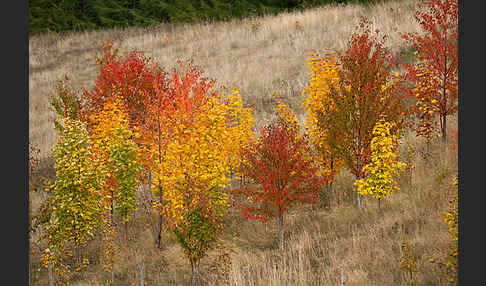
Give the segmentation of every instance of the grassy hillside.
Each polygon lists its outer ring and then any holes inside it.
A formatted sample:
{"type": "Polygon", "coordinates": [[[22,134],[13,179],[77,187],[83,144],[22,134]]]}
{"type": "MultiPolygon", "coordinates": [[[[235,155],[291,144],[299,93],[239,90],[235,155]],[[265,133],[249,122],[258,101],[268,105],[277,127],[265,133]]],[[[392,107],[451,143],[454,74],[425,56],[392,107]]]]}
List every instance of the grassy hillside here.
{"type": "Polygon", "coordinates": [[[374,0],[287,0],[283,1],[279,0],[179,0],[111,0],[107,1],[91,0],[84,1],[64,0],[30,0],[29,5],[29,31],[30,35],[48,32],[54,32],[77,31],[119,27],[140,26],[148,26],[160,23],[169,23],[227,20],[233,18],[241,18],[256,15],[272,14],[284,11],[314,7],[325,4],[353,2],[370,3],[374,0]]]}
{"type": "MultiPolygon", "coordinates": [[[[194,58],[195,62],[225,90],[238,86],[247,103],[255,104],[257,123],[269,116],[266,105],[272,105],[271,94],[276,89],[287,103],[297,111],[301,120],[305,117],[300,107],[302,89],[307,81],[307,59],[313,49],[323,52],[327,49],[343,50],[361,15],[367,16],[379,30],[388,35],[388,45],[394,52],[410,52],[409,48],[400,37],[400,33],[418,32],[418,25],[413,18],[416,0],[400,0],[363,6],[357,4],[331,5],[304,11],[216,23],[181,24],[175,25],[163,24],[149,28],[119,28],[94,31],[74,32],[62,35],[47,34],[31,36],[29,40],[29,141],[40,149],[42,171],[52,172],[49,151],[57,138],[53,123],[54,113],[50,108],[48,98],[54,94],[56,81],[67,76],[75,89],[90,88],[97,71],[94,56],[106,40],[113,39],[121,53],[134,49],[140,50],[163,66],[172,67],[177,59],[194,58]]],[[[419,285],[443,285],[435,277],[436,267],[427,259],[437,253],[437,248],[446,247],[449,239],[443,218],[452,195],[452,179],[457,172],[457,152],[437,141],[432,143],[430,156],[426,161],[422,155],[426,147],[423,141],[408,130],[401,140],[400,154],[404,159],[410,146],[417,151],[409,156],[414,168],[412,173],[403,172],[400,182],[400,191],[381,202],[381,213],[375,200],[367,198],[362,211],[358,211],[353,193],[353,176],[343,171],[334,184],[334,207],[330,210],[323,208],[322,203],[315,206],[298,206],[286,216],[285,250],[279,253],[277,238],[277,221],[272,221],[266,226],[256,221],[246,221],[237,210],[231,210],[228,219],[228,226],[222,238],[221,248],[214,250],[200,263],[204,285],[244,285],[244,278],[247,274],[251,285],[340,285],[341,279],[346,281],[345,285],[409,285],[406,273],[400,269],[401,244],[405,242],[410,245],[417,264],[416,278],[419,285]]],[[[118,254],[115,269],[116,285],[137,285],[139,277],[138,261],[143,260],[145,285],[189,285],[192,270],[183,256],[182,248],[166,239],[161,250],[154,248],[156,217],[150,211],[150,192],[145,185],[138,194],[141,205],[129,227],[130,240],[126,243],[122,237],[118,238],[123,250],[118,254]]],[[[98,264],[101,245],[98,238],[90,248],[92,262],[85,271],[72,279],[72,285],[105,285],[110,276],[98,264]]],[[[30,259],[31,285],[47,285],[47,271],[40,266],[40,248],[35,242],[40,232],[32,234],[30,259]]],[[[47,194],[38,190],[30,196],[34,214],[47,194]]],[[[457,117],[452,117],[450,128],[457,128],[457,117]]]]}

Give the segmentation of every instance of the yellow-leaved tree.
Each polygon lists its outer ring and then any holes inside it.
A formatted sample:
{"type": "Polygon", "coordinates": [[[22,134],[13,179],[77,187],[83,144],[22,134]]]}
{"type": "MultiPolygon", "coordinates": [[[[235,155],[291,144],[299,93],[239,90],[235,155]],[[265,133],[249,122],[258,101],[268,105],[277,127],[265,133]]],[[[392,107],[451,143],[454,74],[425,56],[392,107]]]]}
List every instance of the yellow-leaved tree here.
{"type": "Polygon", "coordinates": [[[107,212],[104,217],[104,262],[105,269],[111,271],[112,277],[112,283],[114,276],[113,267],[116,248],[115,241],[116,234],[114,220],[115,213],[121,217],[125,224],[125,239],[128,239],[128,223],[132,214],[136,208],[136,197],[135,192],[140,182],[139,177],[141,170],[141,166],[138,160],[138,155],[137,144],[133,141],[137,134],[130,129],[128,115],[121,101],[114,93],[112,97],[105,102],[101,111],[93,113],[90,117],[91,137],[93,141],[94,151],[106,170],[105,187],[102,191],[104,205],[107,212]]]}
{"type": "Polygon", "coordinates": [[[196,69],[190,61],[188,65],[181,65],[180,71],[173,69],[171,80],[165,89],[159,89],[162,105],[155,104],[148,109],[152,118],[161,118],[164,123],[158,127],[164,144],[153,144],[151,148],[154,160],[152,182],[153,192],[163,190],[161,200],[154,205],[154,209],[165,217],[169,231],[175,240],[183,249],[192,267],[192,285],[200,285],[199,262],[206,254],[207,250],[211,248],[217,237],[223,230],[228,198],[226,190],[231,179],[232,168],[240,165],[240,150],[247,145],[252,132],[251,128],[253,123],[250,109],[243,106],[241,96],[236,89],[227,97],[212,90],[213,82],[201,77],[201,71],[196,69]]]}
{"type": "Polygon", "coordinates": [[[327,207],[330,208],[332,201],[332,188],[333,178],[338,175],[343,165],[343,161],[329,143],[339,141],[338,133],[332,131],[324,122],[331,120],[330,113],[334,108],[334,103],[330,93],[332,89],[337,89],[339,78],[339,72],[340,67],[334,53],[330,53],[320,58],[314,51],[308,60],[309,78],[309,85],[304,88],[302,94],[304,98],[302,106],[306,112],[306,126],[308,130],[310,140],[317,154],[316,159],[321,167],[320,173],[328,178],[328,189],[327,207]]]}
{"type": "Polygon", "coordinates": [[[363,169],[365,175],[364,178],[355,181],[359,194],[366,195],[371,195],[378,200],[379,209],[381,207],[380,202],[383,197],[391,194],[399,189],[396,179],[400,175],[399,171],[405,167],[405,163],[398,161],[398,139],[396,135],[392,133],[392,124],[382,119],[376,123],[372,133],[373,137],[371,141],[371,156],[370,163],[364,166],[363,169]]]}
{"type": "Polygon", "coordinates": [[[70,257],[75,257],[74,270],[79,270],[89,263],[88,259],[82,257],[82,249],[88,242],[94,238],[95,232],[101,224],[103,208],[101,191],[104,187],[104,180],[105,174],[104,169],[94,152],[92,146],[92,141],[88,134],[86,123],[67,117],[58,121],[62,130],[52,151],[52,156],[55,161],[54,166],[56,173],[55,182],[46,187],[50,196],[41,207],[41,212],[37,217],[38,223],[45,224],[44,235],[40,238],[46,241],[46,249],[42,259],[47,268],[48,263],[52,263],[54,271],[66,274],[64,284],[69,281],[69,272],[73,269],[70,257]]]}

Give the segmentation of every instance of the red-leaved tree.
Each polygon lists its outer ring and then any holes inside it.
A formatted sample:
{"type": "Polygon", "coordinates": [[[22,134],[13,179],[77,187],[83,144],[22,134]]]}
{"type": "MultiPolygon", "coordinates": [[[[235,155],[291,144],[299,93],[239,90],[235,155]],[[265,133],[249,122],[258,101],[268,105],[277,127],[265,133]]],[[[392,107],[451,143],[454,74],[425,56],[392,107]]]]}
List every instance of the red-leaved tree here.
{"type": "Polygon", "coordinates": [[[405,89],[408,94],[418,99],[415,109],[420,120],[417,130],[420,136],[424,125],[433,127],[431,115],[439,114],[440,130],[443,142],[447,141],[447,116],[454,114],[458,108],[458,0],[428,0],[422,2],[423,8],[417,11],[415,17],[419,23],[423,33],[407,34],[402,36],[416,47],[417,64],[403,64],[406,70],[405,79],[415,84],[415,88],[405,89]]]}
{"type": "MultiPolygon", "coordinates": [[[[378,30],[372,32],[369,20],[362,18],[357,31],[352,36],[344,52],[337,52],[337,81],[331,77],[322,77],[318,80],[327,81],[326,99],[333,104],[332,109],[316,113],[317,126],[328,132],[324,142],[336,157],[342,159],[345,167],[355,175],[357,180],[364,177],[363,167],[370,163],[372,133],[373,127],[382,117],[388,122],[394,123],[395,131],[403,125],[403,105],[392,71],[394,59],[389,49],[385,47],[385,35],[381,36],[378,30]]],[[[361,195],[357,192],[357,206],[361,209],[361,195]]]]}
{"type": "Polygon", "coordinates": [[[125,55],[118,55],[117,49],[113,47],[113,43],[109,41],[103,46],[103,57],[96,59],[99,67],[97,78],[94,85],[91,90],[84,90],[83,97],[82,113],[88,117],[95,112],[99,112],[103,107],[105,102],[112,98],[113,94],[117,94],[120,98],[124,106],[128,113],[131,127],[137,126],[144,122],[146,110],[145,100],[151,96],[155,96],[156,92],[153,83],[160,74],[166,73],[163,69],[159,67],[148,58],[144,56],[142,52],[135,51],[131,51],[125,55]]]}
{"type": "Polygon", "coordinates": [[[270,124],[261,129],[261,137],[243,151],[244,160],[241,169],[242,174],[250,183],[234,192],[251,198],[245,205],[244,201],[238,205],[244,217],[250,219],[257,219],[265,222],[271,217],[278,217],[279,233],[279,248],[283,250],[283,234],[284,214],[296,203],[312,203],[319,196],[318,191],[325,182],[325,178],[317,176],[317,166],[308,154],[310,153],[308,140],[306,136],[300,136],[281,120],[275,123],[270,124]]]}

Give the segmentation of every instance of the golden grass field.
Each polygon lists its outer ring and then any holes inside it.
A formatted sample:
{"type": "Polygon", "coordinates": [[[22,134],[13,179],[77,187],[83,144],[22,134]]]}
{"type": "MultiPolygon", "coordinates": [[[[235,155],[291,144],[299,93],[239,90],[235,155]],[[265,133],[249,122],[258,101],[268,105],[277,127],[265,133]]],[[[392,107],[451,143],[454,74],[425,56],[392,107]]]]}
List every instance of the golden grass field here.
{"type": "MultiPolygon", "coordinates": [[[[388,45],[394,52],[405,51],[409,48],[399,34],[419,31],[419,24],[413,19],[416,0],[396,0],[369,6],[351,5],[331,5],[304,11],[228,22],[152,27],[80,32],[63,35],[42,35],[29,38],[29,142],[40,149],[41,165],[49,167],[49,151],[57,139],[53,123],[54,113],[50,108],[48,97],[55,94],[56,81],[67,75],[75,89],[90,88],[96,77],[97,69],[94,58],[106,40],[112,39],[122,54],[136,48],[164,67],[173,67],[178,59],[193,58],[196,64],[204,69],[206,76],[213,78],[226,90],[238,86],[247,103],[255,104],[257,122],[268,117],[263,104],[272,104],[271,93],[276,90],[297,113],[300,119],[304,118],[300,105],[302,99],[301,92],[307,81],[307,60],[313,48],[319,51],[344,49],[361,16],[365,16],[372,21],[373,25],[388,36],[388,45]]],[[[436,279],[435,267],[426,259],[437,254],[437,248],[448,246],[449,238],[443,218],[452,195],[452,179],[458,171],[457,152],[437,140],[431,144],[431,156],[425,161],[421,154],[425,149],[425,143],[410,131],[401,139],[400,154],[404,159],[410,145],[418,151],[410,158],[414,168],[412,174],[404,172],[400,180],[400,191],[382,201],[381,213],[375,200],[366,197],[363,210],[358,211],[353,193],[353,176],[344,171],[335,181],[333,209],[327,210],[320,205],[295,207],[285,218],[285,248],[282,253],[278,250],[276,221],[269,222],[267,229],[258,221],[247,221],[235,210],[230,210],[228,227],[222,238],[223,250],[214,249],[201,262],[201,272],[204,285],[244,285],[242,267],[248,266],[249,285],[341,285],[342,277],[347,285],[408,285],[407,275],[400,269],[401,245],[404,241],[411,245],[417,264],[416,278],[419,285],[446,285],[436,279]],[[216,262],[225,250],[229,253],[230,263],[226,269],[216,262]]],[[[139,195],[141,205],[129,229],[131,239],[127,244],[121,236],[118,242],[122,247],[116,257],[115,268],[116,285],[138,285],[138,258],[143,260],[145,285],[189,285],[192,271],[181,250],[174,242],[164,241],[162,250],[156,249],[151,221],[156,219],[144,206],[149,200],[148,188],[141,188],[139,195]]],[[[90,250],[92,263],[86,270],[72,279],[72,285],[104,285],[111,276],[100,269],[98,253],[101,246],[96,241],[90,250]]],[[[31,238],[30,272],[31,285],[47,285],[47,271],[39,265],[39,245],[31,238]]],[[[40,190],[30,196],[34,213],[46,194],[40,190]]],[[[457,128],[457,115],[449,120],[451,128],[457,128]]]]}

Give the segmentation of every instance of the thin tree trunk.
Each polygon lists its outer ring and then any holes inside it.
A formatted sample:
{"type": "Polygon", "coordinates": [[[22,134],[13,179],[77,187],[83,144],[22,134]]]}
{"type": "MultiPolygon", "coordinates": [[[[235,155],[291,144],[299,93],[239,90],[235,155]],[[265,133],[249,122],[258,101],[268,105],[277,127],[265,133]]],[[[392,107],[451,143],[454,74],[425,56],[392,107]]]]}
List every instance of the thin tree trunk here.
{"type": "Polygon", "coordinates": [[[81,264],[81,253],[80,246],[76,246],[76,263],[77,265],[81,264]]]}
{"type": "Polygon", "coordinates": [[[284,229],[283,228],[284,219],[284,215],[282,212],[279,217],[279,249],[282,250],[283,250],[284,245],[283,244],[283,233],[284,229]]]}
{"type": "Polygon", "coordinates": [[[428,158],[430,154],[430,147],[431,143],[429,138],[427,138],[426,143],[426,147],[425,158],[428,158]]]}
{"type": "Polygon", "coordinates": [[[442,131],[441,129],[442,133],[442,139],[443,143],[446,143],[447,141],[447,128],[446,123],[447,125],[446,119],[446,115],[441,115],[442,118],[441,119],[442,131]]]}
{"type": "Polygon", "coordinates": [[[195,286],[196,285],[195,278],[195,265],[193,261],[191,261],[191,286],[195,286]]]}
{"type": "Polygon", "coordinates": [[[75,239],[74,244],[75,242],[75,255],[76,263],[77,265],[81,264],[81,250],[80,248],[78,239],[75,239]]]}
{"type": "Polygon", "coordinates": [[[53,275],[52,262],[50,261],[48,261],[48,274],[49,286],[54,286],[53,275]]]}
{"type": "MultiPolygon", "coordinates": [[[[442,86],[443,90],[442,94],[443,98],[443,104],[444,114],[441,114],[441,119],[442,119],[441,123],[442,129],[442,139],[443,143],[447,143],[447,134],[446,136],[447,131],[446,127],[447,105],[447,98],[446,94],[447,88],[446,90],[447,74],[447,46],[444,42],[443,48],[444,46],[444,65],[443,80],[443,84],[442,86]]],[[[445,36],[443,41],[447,41],[447,36],[445,36]]]]}
{"type": "Polygon", "coordinates": [[[192,277],[191,286],[200,286],[200,276],[199,267],[200,259],[196,260],[198,261],[191,261],[192,277]]]}
{"type": "Polygon", "coordinates": [[[334,166],[334,159],[332,159],[330,163],[330,167],[332,178],[331,182],[329,184],[329,205],[328,203],[329,210],[330,210],[332,206],[333,195],[333,191],[332,184],[333,186],[334,166]]]}
{"type": "Polygon", "coordinates": [[[125,239],[128,244],[128,221],[125,221],[125,239]]]}
{"type": "Polygon", "coordinates": [[[344,271],[341,267],[341,278],[340,276],[341,280],[341,286],[344,286],[345,284],[345,276],[344,271]]]}
{"type": "Polygon", "coordinates": [[[162,216],[163,215],[159,214],[159,219],[158,230],[157,241],[156,239],[157,248],[160,248],[161,242],[162,223],[162,216]]]}
{"type": "Polygon", "coordinates": [[[329,184],[329,190],[328,207],[330,211],[332,207],[333,194],[333,190],[332,185],[333,187],[333,182],[332,180],[329,184]]]}
{"type": "MultiPolygon", "coordinates": [[[[357,165],[357,178],[355,179],[359,180],[361,177],[361,154],[362,150],[361,141],[361,136],[358,136],[358,146],[357,165]]],[[[362,206],[361,196],[356,190],[357,195],[357,199],[358,209],[361,210],[362,206]]],[[[357,191],[357,188],[356,189],[357,191]]]]}
{"type": "Polygon", "coordinates": [[[114,264],[112,261],[111,270],[111,285],[115,285],[115,281],[114,283],[115,278],[114,271],[114,264]]]}
{"type": "Polygon", "coordinates": [[[381,210],[381,198],[378,198],[378,205],[380,212],[381,210]]]}
{"type": "Polygon", "coordinates": [[[241,270],[243,274],[243,285],[245,286],[249,286],[249,275],[248,266],[242,266],[241,270]]]}
{"type": "Polygon", "coordinates": [[[113,195],[114,197],[114,193],[115,192],[111,191],[111,204],[110,208],[111,207],[110,211],[111,217],[111,222],[113,226],[114,224],[114,199],[113,195]]]}
{"type": "Polygon", "coordinates": [[[144,285],[143,272],[143,263],[142,259],[140,259],[139,264],[140,281],[140,286],[143,286],[144,285]]]}
{"type": "MultiPolygon", "coordinates": [[[[158,147],[159,151],[158,158],[159,164],[161,161],[161,137],[160,118],[160,112],[158,115],[157,121],[158,119],[158,147]]],[[[161,241],[162,223],[162,214],[159,214],[158,237],[157,235],[157,248],[160,248],[161,241]]],[[[158,190],[159,188],[159,202],[162,206],[162,188],[159,181],[158,190]]]]}

